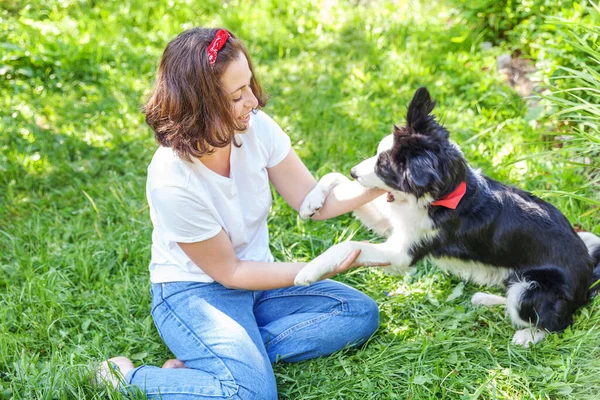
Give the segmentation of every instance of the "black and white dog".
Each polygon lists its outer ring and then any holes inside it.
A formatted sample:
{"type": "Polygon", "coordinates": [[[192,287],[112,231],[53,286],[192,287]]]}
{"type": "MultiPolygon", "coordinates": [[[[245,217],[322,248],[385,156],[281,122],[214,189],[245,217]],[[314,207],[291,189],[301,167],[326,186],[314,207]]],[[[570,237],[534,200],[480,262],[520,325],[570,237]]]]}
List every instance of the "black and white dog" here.
{"type": "MultiPolygon", "coordinates": [[[[472,299],[473,304],[484,305],[504,304],[514,324],[522,329],[514,334],[513,343],[527,346],[541,340],[548,331],[561,331],[571,324],[575,310],[588,302],[594,289],[590,290],[591,283],[600,278],[600,238],[590,233],[577,234],[563,214],[550,204],[525,191],[505,185],[487,177],[470,167],[458,147],[448,139],[450,133],[430,115],[435,105],[426,89],[421,87],[415,94],[408,109],[405,127],[394,127],[394,133],[381,141],[376,156],[364,161],[352,169],[351,174],[362,186],[379,188],[388,191],[387,199],[383,196],[355,211],[355,215],[368,227],[388,239],[382,244],[346,242],[335,245],[316,258],[298,273],[295,279],[295,285],[308,285],[334,269],[354,248],[362,249],[358,262],[364,265],[391,262],[384,270],[393,273],[406,272],[423,258],[428,257],[441,268],[466,280],[487,285],[501,285],[507,288],[506,297],[477,292],[472,299]]],[[[308,217],[318,211],[328,193],[334,186],[347,179],[341,174],[334,173],[324,176],[306,198],[300,209],[301,216],[308,217]]]]}

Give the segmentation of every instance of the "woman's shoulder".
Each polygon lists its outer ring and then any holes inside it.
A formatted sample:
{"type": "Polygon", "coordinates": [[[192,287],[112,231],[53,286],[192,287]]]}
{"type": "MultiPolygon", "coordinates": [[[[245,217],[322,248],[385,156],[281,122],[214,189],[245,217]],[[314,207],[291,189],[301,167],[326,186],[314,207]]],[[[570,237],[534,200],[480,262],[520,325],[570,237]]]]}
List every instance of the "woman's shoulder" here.
{"type": "Polygon", "coordinates": [[[275,121],[274,119],[262,110],[256,110],[253,115],[251,125],[252,130],[257,132],[261,132],[270,130],[275,129],[280,129],[279,125],[275,121]]]}
{"type": "MultiPolygon", "coordinates": [[[[254,113],[251,129],[249,129],[248,144],[254,145],[256,142],[257,153],[262,155],[265,167],[269,168],[275,165],[288,154],[291,144],[290,138],[274,120],[263,111],[259,110],[254,113]]],[[[246,137],[242,140],[246,141],[246,137]]],[[[251,151],[251,149],[246,150],[251,151]]]]}
{"type": "Polygon", "coordinates": [[[168,147],[160,146],[155,152],[151,161],[148,167],[148,184],[154,187],[158,187],[167,185],[172,186],[186,186],[189,181],[191,170],[189,163],[179,157],[173,149],[168,147]]]}
{"type": "Polygon", "coordinates": [[[279,136],[283,134],[283,130],[275,120],[265,112],[261,110],[256,110],[252,117],[249,133],[257,138],[259,142],[271,142],[274,138],[279,136]]]}

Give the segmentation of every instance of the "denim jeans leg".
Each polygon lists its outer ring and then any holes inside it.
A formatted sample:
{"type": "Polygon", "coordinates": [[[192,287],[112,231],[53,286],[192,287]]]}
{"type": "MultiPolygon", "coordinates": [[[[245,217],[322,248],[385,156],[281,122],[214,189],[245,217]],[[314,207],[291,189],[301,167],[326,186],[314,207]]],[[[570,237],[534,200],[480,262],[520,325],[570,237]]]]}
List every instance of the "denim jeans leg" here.
{"type": "Polygon", "coordinates": [[[129,382],[144,391],[148,397],[167,400],[190,399],[277,399],[277,393],[274,374],[253,314],[254,295],[251,291],[228,289],[217,283],[174,282],[152,285],[153,303],[152,315],[162,339],[176,357],[185,363],[187,369],[163,369],[155,367],[140,367],[127,377],[129,382]]]}
{"type": "Polygon", "coordinates": [[[336,281],[324,280],[305,287],[293,287],[266,291],[262,293],[255,306],[255,316],[270,359],[273,362],[279,360],[294,362],[331,354],[345,347],[363,343],[375,332],[379,325],[379,313],[377,303],[362,292],[336,281]]]}

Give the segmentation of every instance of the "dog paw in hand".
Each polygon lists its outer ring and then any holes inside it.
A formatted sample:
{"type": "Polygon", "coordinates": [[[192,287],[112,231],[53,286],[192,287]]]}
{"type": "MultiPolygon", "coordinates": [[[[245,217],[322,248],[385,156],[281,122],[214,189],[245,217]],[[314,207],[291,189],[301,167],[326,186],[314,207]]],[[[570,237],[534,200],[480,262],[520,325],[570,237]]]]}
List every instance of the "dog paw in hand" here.
{"type": "Polygon", "coordinates": [[[294,280],[294,286],[308,286],[313,283],[319,280],[321,276],[315,274],[314,270],[310,270],[310,269],[305,267],[297,274],[294,280]]]}
{"type": "Polygon", "coordinates": [[[319,280],[324,276],[334,271],[336,264],[326,257],[322,255],[309,263],[300,270],[297,274],[294,280],[294,284],[297,286],[307,286],[319,280]]]}

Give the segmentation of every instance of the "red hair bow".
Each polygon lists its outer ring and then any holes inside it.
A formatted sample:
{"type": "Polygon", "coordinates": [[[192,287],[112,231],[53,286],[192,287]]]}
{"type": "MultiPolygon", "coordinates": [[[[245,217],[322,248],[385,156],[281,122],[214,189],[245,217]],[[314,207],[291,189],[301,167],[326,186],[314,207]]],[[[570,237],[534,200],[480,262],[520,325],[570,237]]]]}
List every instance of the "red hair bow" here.
{"type": "Polygon", "coordinates": [[[218,51],[222,48],[225,43],[230,36],[226,30],[221,29],[216,33],[215,37],[210,44],[207,49],[208,56],[211,67],[214,66],[217,56],[218,51]]]}

